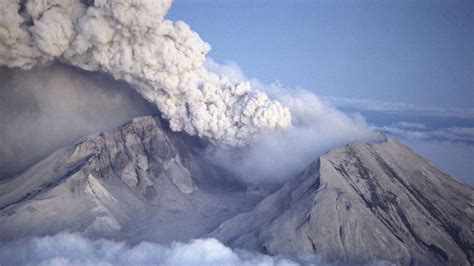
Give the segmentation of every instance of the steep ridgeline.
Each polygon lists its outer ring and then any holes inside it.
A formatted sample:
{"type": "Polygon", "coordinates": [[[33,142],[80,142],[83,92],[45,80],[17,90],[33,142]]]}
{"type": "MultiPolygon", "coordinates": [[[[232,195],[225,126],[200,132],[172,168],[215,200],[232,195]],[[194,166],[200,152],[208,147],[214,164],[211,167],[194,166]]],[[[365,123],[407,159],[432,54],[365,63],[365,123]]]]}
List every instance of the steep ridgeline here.
{"type": "Polygon", "coordinates": [[[260,197],[245,194],[245,190],[237,183],[224,179],[228,175],[194,153],[198,144],[195,139],[168,130],[158,118],[148,116],[137,118],[113,132],[100,133],[81,139],[75,144],[57,151],[22,174],[0,184],[0,240],[9,240],[32,235],[42,235],[65,231],[79,231],[93,237],[106,237],[136,241],[149,240],[161,242],[169,242],[173,240],[188,240],[209,232],[226,219],[242,211],[248,211],[260,197]]]}
{"type": "Polygon", "coordinates": [[[427,160],[415,154],[408,148],[389,138],[386,142],[378,144],[369,144],[355,142],[343,148],[333,150],[322,156],[305,170],[296,178],[262,200],[254,210],[244,214],[240,214],[225,222],[209,235],[217,238],[234,247],[259,250],[264,253],[275,254],[315,253],[325,259],[342,262],[361,263],[377,260],[386,260],[406,265],[470,265],[473,261],[473,244],[472,227],[474,223],[473,214],[473,188],[459,182],[441,171],[427,160]]]}

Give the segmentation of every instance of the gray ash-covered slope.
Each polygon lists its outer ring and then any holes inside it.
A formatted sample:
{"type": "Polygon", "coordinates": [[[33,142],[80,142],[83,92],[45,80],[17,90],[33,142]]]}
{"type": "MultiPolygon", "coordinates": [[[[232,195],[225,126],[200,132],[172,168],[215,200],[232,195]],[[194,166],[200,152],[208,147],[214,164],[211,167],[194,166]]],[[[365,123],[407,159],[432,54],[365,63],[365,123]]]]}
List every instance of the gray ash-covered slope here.
{"type": "Polygon", "coordinates": [[[441,171],[431,163],[392,139],[388,139],[385,143],[373,144],[355,142],[343,148],[335,149],[322,156],[298,176],[264,199],[250,212],[238,215],[227,221],[209,235],[219,239],[230,246],[251,249],[256,249],[269,254],[290,254],[306,252],[315,253],[325,259],[354,263],[361,263],[377,260],[386,260],[406,265],[468,265],[473,263],[473,188],[459,182],[441,171]]]}
{"type": "Polygon", "coordinates": [[[161,242],[169,242],[173,240],[185,241],[199,236],[210,231],[226,219],[242,211],[247,211],[254,206],[258,196],[246,195],[243,187],[234,181],[225,179],[226,173],[196,155],[196,139],[172,132],[157,118],[148,116],[137,118],[115,131],[97,134],[81,139],[75,144],[57,151],[22,174],[0,184],[0,240],[9,240],[32,235],[42,235],[65,231],[80,231],[94,237],[102,236],[133,241],[151,240],[161,242]]]}

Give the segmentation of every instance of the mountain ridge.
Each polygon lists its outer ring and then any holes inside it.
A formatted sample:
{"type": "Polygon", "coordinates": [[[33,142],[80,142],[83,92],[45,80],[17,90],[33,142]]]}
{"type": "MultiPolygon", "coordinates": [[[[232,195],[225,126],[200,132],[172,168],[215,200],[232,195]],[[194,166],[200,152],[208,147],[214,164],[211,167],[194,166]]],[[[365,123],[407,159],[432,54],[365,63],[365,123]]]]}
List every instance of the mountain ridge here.
{"type": "Polygon", "coordinates": [[[49,234],[65,230],[89,232],[90,237],[136,238],[136,242],[151,237],[144,232],[142,237],[132,225],[145,218],[162,219],[170,219],[175,216],[193,218],[201,221],[202,227],[196,226],[191,230],[180,230],[177,226],[170,232],[160,231],[157,237],[165,242],[172,240],[188,239],[200,235],[200,231],[231,215],[237,210],[248,208],[246,201],[253,202],[259,196],[245,195],[245,189],[236,180],[226,180],[227,173],[192,154],[195,145],[192,139],[178,134],[171,134],[159,118],[147,116],[137,118],[114,131],[95,134],[81,139],[69,146],[55,152],[22,174],[3,182],[0,186],[0,230],[5,233],[1,235],[2,241],[37,234],[49,234]],[[218,194],[221,201],[217,201],[214,194],[218,194]],[[195,208],[205,214],[195,213],[195,208]],[[129,236],[130,231],[138,237],[129,236]],[[219,218],[211,219],[211,214],[219,218]]]}
{"type": "Polygon", "coordinates": [[[448,264],[469,265],[472,261],[473,188],[447,175],[427,160],[390,138],[381,143],[366,143],[355,141],[343,147],[334,149],[321,156],[294,178],[267,195],[247,193],[246,185],[238,181],[223,169],[219,168],[200,153],[205,144],[200,144],[198,139],[169,130],[158,117],[145,116],[136,118],[116,130],[91,135],[53,153],[20,175],[0,183],[0,242],[36,235],[48,235],[63,231],[82,232],[92,238],[102,237],[136,243],[143,241],[166,243],[204,237],[213,237],[232,247],[259,251],[270,255],[283,254],[314,253],[326,260],[350,263],[364,263],[376,260],[385,260],[405,265],[416,264],[448,264]]]}

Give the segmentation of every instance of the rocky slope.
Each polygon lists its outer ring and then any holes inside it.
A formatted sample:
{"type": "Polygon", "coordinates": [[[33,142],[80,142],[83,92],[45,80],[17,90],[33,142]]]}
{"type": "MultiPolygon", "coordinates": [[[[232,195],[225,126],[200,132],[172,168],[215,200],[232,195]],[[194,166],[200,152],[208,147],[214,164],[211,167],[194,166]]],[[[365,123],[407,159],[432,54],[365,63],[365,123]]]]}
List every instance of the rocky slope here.
{"type": "Polygon", "coordinates": [[[201,143],[195,138],[172,132],[156,117],[140,117],[116,130],[86,137],[52,154],[22,174],[0,183],[0,242],[28,236],[52,234],[64,231],[82,232],[91,237],[103,237],[136,242],[145,240],[163,243],[187,240],[200,237],[214,237],[233,247],[255,250],[269,254],[287,254],[312,253],[324,259],[352,263],[363,263],[375,260],[386,260],[406,265],[415,264],[438,264],[467,265],[473,262],[473,187],[462,184],[404,146],[391,139],[378,144],[353,143],[343,148],[335,149],[322,156],[296,177],[265,197],[246,192],[245,185],[238,183],[226,172],[200,156],[201,143]]]}
{"type": "Polygon", "coordinates": [[[473,248],[472,225],[474,224],[473,201],[474,190],[442,172],[427,160],[415,154],[408,148],[389,138],[386,142],[378,144],[369,144],[355,142],[343,148],[333,150],[321,157],[301,173],[298,177],[286,184],[279,190],[263,199],[251,212],[240,214],[225,222],[209,235],[219,239],[232,246],[250,249],[256,249],[269,254],[291,254],[305,252],[315,253],[329,260],[357,263],[362,263],[377,260],[385,260],[406,265],[468,265],[473,262],[473,248]]]}
{"type": "Polygon", "coordinates": [[[0,240],[8,240],[25,236],[50,234],[62,231],[80,231],[94,237],[102,236],[136,241],[147,240],[166,242],[173,240],[186,240],[197,237],[211,230],[222,221],[255,205],[258,196],[246,195],[243,187],[234,181],[225,178],[228,174],[202,159],[194,153],[198,144],[195,139],[179,134],[171,133],[158,118],[148,117],[137,118],[115,131],[93,135],[80,140],[75,144],[54,153],[19,176],[0,183],[0,240]]]}

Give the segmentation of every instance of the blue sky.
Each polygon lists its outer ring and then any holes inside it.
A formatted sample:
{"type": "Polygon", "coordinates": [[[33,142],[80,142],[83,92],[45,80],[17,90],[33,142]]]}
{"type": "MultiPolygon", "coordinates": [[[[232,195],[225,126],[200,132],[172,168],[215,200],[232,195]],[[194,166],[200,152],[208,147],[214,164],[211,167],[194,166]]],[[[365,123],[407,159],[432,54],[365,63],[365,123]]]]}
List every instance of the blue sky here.
{"type": "Polygon", "coordinates": [[[168,15],[170,20],[184,20],[213,47],[209,55],[217,62],[234,61],[238,63],[247,76],[257,78],[268,83],[277,80],[290,87],[301,87],[314,91],[319,95],[352,98],[360,98],[444,107],[474,108],[474,9],[474,1],[264,1],[209,1],[175,0],[168,15]]]}

